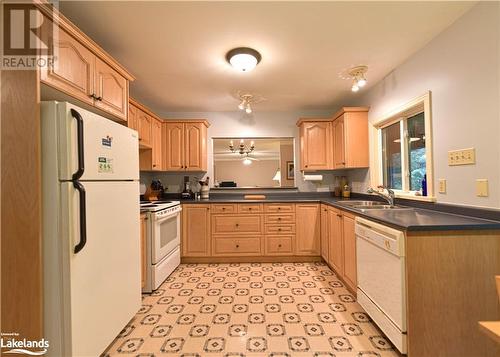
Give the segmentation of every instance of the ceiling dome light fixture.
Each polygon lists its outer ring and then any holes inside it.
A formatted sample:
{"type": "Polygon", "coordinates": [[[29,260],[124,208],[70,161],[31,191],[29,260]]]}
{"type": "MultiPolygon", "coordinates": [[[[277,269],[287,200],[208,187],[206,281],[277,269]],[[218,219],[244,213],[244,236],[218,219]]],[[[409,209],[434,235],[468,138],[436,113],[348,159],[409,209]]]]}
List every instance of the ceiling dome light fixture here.
{"type": "Polygon", "coordinates": [[[261,61],[261,56],[259,52],[251,48],[245,47],[240,47],[230,50],[226,55],[226,60],[236,69],[243,72],[248,72],[255,68],[257,64],[261,61]]]}
{"type": "Polygon", "coordinates": [[[365,86],[367,82],[365,75],[368,69],[368,67],[364,65],[360,66],[359,66],[351,68],[348,72],[349,76],[353,79],[353,84],[351,88],[352,91],[355,92],[359,91],[359,89],[365,86]]]}

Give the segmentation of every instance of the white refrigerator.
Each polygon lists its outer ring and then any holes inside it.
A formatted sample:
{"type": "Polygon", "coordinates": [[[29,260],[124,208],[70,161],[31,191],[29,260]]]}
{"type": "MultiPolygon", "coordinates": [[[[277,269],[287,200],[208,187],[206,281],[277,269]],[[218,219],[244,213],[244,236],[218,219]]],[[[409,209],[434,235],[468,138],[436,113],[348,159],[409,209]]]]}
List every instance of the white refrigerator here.
{"type": "Polygon", "coordinates": [[[138,133],[133,130],[69,103],[52,101],[41,103],[41,122],[43,209],[44,312],[44,337],[49,341],[48,356],[83,357],[100,355],[126,325],[141,306],[141,288],[140,255],[138,133]]]}

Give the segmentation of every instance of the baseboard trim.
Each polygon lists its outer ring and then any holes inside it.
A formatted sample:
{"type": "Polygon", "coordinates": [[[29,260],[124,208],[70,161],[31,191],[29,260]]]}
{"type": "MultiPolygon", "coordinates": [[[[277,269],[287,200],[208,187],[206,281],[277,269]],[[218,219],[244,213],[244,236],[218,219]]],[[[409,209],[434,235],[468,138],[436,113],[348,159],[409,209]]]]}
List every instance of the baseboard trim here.
{"type": "Polygon", "coordinates": [[[324,261],[320,256],[247,256],[243,257],[239,256],[234,257],[181,257],[181,263],[235,263],[239,262],[244,263],[263,263],[270,262],[268,263],[279,262],[313,262],[324,261]]]}

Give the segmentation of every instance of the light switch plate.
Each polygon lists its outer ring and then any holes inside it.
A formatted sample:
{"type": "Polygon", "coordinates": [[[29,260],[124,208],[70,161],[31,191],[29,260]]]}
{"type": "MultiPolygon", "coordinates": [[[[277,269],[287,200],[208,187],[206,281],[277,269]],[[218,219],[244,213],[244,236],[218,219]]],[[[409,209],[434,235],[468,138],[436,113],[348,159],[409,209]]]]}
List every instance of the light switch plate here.
{"type": "Polygon", "coordinates": [[[486,179],[477,179],[476,182],[476,195],[479,197],[487,197],[488,195],[488,180],[486,179]]]}
{"type": "Polygon", "coordinates": [[[448,151],[448,165],[451,166],[464,165],[468,165],[475,164],[475,150],[474,148],[470,148],[468,149],[464,149],[458,150],[448,151]]]}
{"type": "Polygon", "coordinates": [[[439,179],[438,184],[439,182],[439,188],[438,192],[442,194],[445,194],[446,192],[446,179],[439,179]]]}

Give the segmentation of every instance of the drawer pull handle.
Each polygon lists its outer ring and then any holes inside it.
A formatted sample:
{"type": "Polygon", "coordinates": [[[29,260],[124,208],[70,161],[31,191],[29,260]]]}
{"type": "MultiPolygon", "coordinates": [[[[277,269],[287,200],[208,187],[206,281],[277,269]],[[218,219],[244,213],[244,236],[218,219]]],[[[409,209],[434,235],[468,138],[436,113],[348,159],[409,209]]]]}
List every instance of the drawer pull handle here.
{"type": "Polygon", "coordinates": [[[252,209],[250,206],[249,210],[251,211],[252,209]]]}
{"type": "Polygon", "coordinates": [[[222,206],[222,210],[225,210],[227,208],[223,207],[222,206]]]}
{"type": "Polygon", "coordinates": [[[279,243],[278,248],[281,248],[283,246],[280,244],[279,243]]]}
{"type": "Polygon", "coordinates": [[[239,223],[236,223],[235,226],[238,227],[239,227],[239,223]]]}
{"type": "Polygon", "coordinates": [[[281,210],[281,207],[278,207],[278,210],[281,210]]]}
{"type": "Polygon", "coordinates": [[[278,231],[281,231],[283,229],[279,228],[278,227],[278,231]]]}
{"type": "Polygon", "coordinates": [[[337,217],[341,218],[343,216],[341,214],[337,214],[337,217]]]}
{"type": "Polygon", "coordinates": [[[236,248],[239,248],[239,244],[236,244],[236,248]]]}
{"type": "Polygon", "coordinates": [[[281,217],[278,217],[278,220],[281,220],[281,217]]]}

